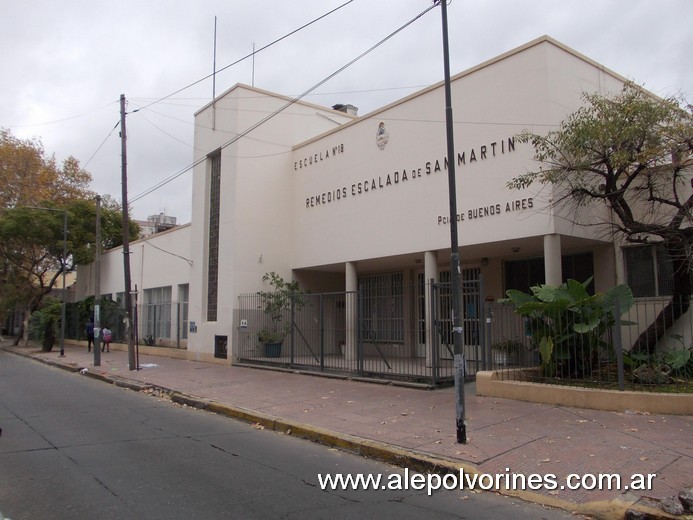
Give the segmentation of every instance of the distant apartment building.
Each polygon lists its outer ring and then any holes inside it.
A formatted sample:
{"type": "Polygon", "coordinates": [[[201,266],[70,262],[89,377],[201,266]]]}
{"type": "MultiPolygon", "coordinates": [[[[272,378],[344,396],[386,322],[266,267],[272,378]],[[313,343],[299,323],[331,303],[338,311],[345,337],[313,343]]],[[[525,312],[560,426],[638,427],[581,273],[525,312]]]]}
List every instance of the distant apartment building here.
{"type": "Polygon", "coordinates": [[[156,233],[157,233],[171,229],[177,226],[176,217],[168,216],[161,212],[160,214],[148,216],[147,220],[136,220],[137,223],[140,227],[140,238],[144,238],[156,233]]]}

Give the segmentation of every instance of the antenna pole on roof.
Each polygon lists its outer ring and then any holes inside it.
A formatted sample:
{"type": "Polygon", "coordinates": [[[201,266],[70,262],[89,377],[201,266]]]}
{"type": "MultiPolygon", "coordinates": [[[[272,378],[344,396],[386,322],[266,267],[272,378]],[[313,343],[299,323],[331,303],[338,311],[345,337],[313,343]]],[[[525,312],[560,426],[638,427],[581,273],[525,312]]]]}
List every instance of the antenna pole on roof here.
{"type": "Polygon", "coordinates": [[[213,81],[213,85],[212,98],[214,99],[216,96],[215,92],[216,90],[216,57],[217,35],[217,18],[215,15],[214,20],[214,31],[213,54],[213,76],[212,74],[213,81]]]}

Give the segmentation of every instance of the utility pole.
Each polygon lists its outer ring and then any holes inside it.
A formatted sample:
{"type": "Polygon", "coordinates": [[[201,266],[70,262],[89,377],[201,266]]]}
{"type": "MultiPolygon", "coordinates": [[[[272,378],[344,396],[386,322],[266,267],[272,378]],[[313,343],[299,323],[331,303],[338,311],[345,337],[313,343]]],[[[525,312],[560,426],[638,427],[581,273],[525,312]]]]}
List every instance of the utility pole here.
{"type": "Polygon", "coordinates": [[[448,183],[450,214],[451,253],[451,275],[452,325],[454,352],[454,363],[456,406],[456,435],[458,443],[466,444],[465,404],[464,385],[464,370],[463,333],[461,314],[460,280],[461,278],[457,220],[457,198],[455,172],[455,163],[452,104],[450,76],[447,13],[447,0],[433,0],[439,1],[441,6],[443,42],[445,89],[445,106],[448,168],[448,183]]]}
{"type": "Polygon", "coordinates": [[[126,310],[126,333],[128,344],[128,352],[129,370],[136,370],[135,361],[133,335],[133,327],[131,297],[130,289],[131,285],[129,240],[129,217],[127,193],[127,166],[126,127],[126,103],[124,94],[121,94],[120,99],[121,132],[121,165],[122,187],[122,223],[123,245],[124,276],[125,294],[124,294],[126,310]]]}
{"type": "Polygon", "coordinates": [[[66,277],[67,255],[67,210],[63,209],[63,248],[62,271],[62,297],[61,312],[60,353],[60,357],[64,357],[65,353],[65,338],[66,316],[66,277]]]}
{"type": "Polygon", "coordinates": [[[100,339],[101,335],[100,306],[101,297],[100,288],[101,234],[101,195],[96,195],[96,212],[95,235],[95,254],[94,267],[95,271],[94,308],[94,340],[93,344],[94,352],[94,366],[100,366],[100,339]]]}

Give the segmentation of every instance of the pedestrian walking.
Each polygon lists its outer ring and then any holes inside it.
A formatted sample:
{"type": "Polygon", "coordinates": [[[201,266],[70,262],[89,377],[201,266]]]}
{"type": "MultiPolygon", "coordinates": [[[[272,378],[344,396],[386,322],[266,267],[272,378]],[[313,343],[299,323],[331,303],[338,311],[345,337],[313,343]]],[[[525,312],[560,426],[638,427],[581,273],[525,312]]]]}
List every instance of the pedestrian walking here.
{"type": "Polygon", "coordinates": [[[88,342],[88,353],[89,351],[90,353],[94,343],[94,325],[93,321],[90,320],[85,326],[85,330],[88,342]]]}
{"type": "Polygon", "coordinates": [[[110,352],[110,344],[112,340],[112,331],[107,327],[109,326],[105,326],[102,330],[102,337],[103,341],[102,352],[110,352]]]}

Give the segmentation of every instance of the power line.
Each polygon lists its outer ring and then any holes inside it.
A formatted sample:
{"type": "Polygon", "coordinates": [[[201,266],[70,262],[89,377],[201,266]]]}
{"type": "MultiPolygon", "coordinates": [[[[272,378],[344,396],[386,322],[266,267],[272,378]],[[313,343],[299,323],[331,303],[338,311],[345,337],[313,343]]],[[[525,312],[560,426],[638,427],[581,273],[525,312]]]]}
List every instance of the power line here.
{"type": "Polygon", "coordinates": [[[106,142],[110,137],[115,129],[120,125],[120,124],[119,120],[110,131],[95,151],[84,164],[81,168],[81,170],[86,170],[86,167],[100,150],[106,142]]]}
{"type": "Polygon", "coordinates": [[[109,102],[97,108],[82,113],[76,114],[59,119],[54,120],[28,124],[12,124],[6,126],[9,128],[27,128],[50,125],[60,123],[71,120],[80,118],[85,117],[103,109],[110,106],[113,102],[109,102]]]}
{"type": "Polygon", "coordinates": [[[171,97],[213,76],[217,73],[225,70],[245,60],[283,40],[309,26],[317,22],[344,7],[354,0],[348,0],[348,1],[332,10],[290,32],[266,45],[258,49],[228,65],[204,77],[193,82],[186,86],[179,89],[172,93],[144,106],[140,110],[146,109],[146,108],[171,97]]]}
{"type": "MultiPolygon", "coordinates": [[[[410,20],[350,61],[298,96],[289,101],[281,107],[220,146],[219,148],[223,149],[236,142],[265,123],[273,118],[284,110],[297,102],[305,96],[351,66],[358,61],[383,44],[433,9],[437,7],[437,4],[433,4],[410,20]]],[[[134,202],[148,195],[179,177],[207,159],[206,157],[202,157],[189,166],[172,175],[168,178],[163,180],[151,188],[131,199],[130,202],[134,202]]]]}

